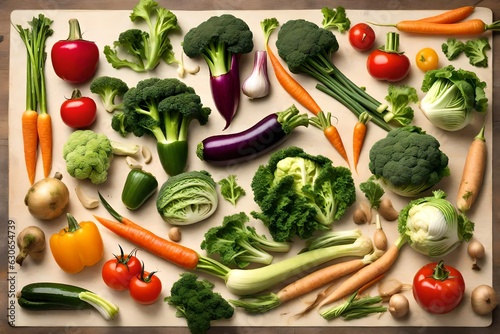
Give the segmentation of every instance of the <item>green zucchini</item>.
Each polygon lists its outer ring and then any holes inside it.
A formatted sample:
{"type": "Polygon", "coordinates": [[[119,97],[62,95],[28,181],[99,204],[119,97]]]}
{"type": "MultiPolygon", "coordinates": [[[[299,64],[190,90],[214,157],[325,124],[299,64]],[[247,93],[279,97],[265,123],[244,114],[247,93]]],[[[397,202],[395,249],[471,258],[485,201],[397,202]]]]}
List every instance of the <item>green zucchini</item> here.
{"type": "Polygon", "coordinates": [[[136,210],[140,208],[156,191],[158,187],[158,182],[155,176],[150,173],[140,169],[133,169],[128,173],[122,192],[122,202],[128,209],[132,210],[136,210]]]}
{"type": "Polygon", "coordinates": [[[119,308],[115,305],[94,293],[86,289],[77,286],[59,283],[47,282],[41,282],[39,283],[32,283],[23,287],[17,296],[18,303],[22,308],[30,310],[77,310],[94,308],[99,311],[104,318],[108,320],[115,318],[118,313],[119,308]]]}

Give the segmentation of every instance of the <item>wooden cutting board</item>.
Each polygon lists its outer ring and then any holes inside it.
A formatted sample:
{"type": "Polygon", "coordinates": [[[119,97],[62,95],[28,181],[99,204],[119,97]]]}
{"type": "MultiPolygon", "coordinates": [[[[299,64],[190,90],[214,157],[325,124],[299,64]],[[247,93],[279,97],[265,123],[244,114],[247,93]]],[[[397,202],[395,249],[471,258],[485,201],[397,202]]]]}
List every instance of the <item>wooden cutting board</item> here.
{"type": "MultiPolygon", "coordinates": [[[[156,304],[148,306],[136,304],[126,292],[115,292],[105,286],[100,277],[102,264],[118,251],[118,243],[126,252],[136,247],[100,226],[105,245],[105,254],[100,263],[72,276],[60,270],[48,249],[40,261],[28,258],[21,269],[13,260],[14,249],[9,250],[9,301],[13,308],[8,319],[15,326],[179,326],[186,326],[185,319],[176,318],[174,309],[162,301],[182,270],[142,250],[137,253],[150,270],[156,270],[163,284],[162,297],[156,304]],[[121,314],[115,321],[105,321],[95,310],[31,312],[18,308],[13,293],[27,284],[42,281],[58,282],[77,285],[94,291],[119,305],[121,314]]],[[[328,322],[315,311],[298,320],[292,317],[314,299],[314,292],[262,315],[250,315],[238,308],[231,320],[214,322],[214,326],[266,327],[283,326],[313,327],[360,326],[410,326],[419,328],[439,326],[484,327],[491,324],[491,316],[480,317],[471,312],[470,293],[479,284],[492,284],[492,119],[490,102],[486,123],[486,136],[489,156],[483,190],[469,218],[476,223],[475,235],[486,247],[486,257],[481,261],[482,271],[472,271],[465,244],[442,260],[462,271],[467,285],[466,294],[460,306],[448,315],[433,315],[422,311],[408,290],[404,292],[410,302],[410,315],[397,321],[388,313],[347,322],[340,319],[328,322]]],[[[189,135],[190,147],[189,170],[208,170],[216,181],[235,173],[240,184],[247,192],[235,208],[221,198],[217,212],[207,220],[191,226],[183,227],[183,244],[202,252],[200,245],[206,230],[221,223],[223,216],[242,211],[248,212],[258,209],[254,201],[249,183],[257,167],[268,162],[268,154],[245,164],[224,168],[217,168],[204,163],[195,156],[196,144],[207,136],[220,133],[224,123],[214,106],[209,89],[208,69],[202,60],[185,58],[186,66],[201,66],[200,73],[183,78],[202,98],[203,103],[213,110],[208,125],[201,127],[193,122],[189,135]]],[[[9,241],[26,226],[34,224],[41,227],[48,237],[65,226],[65,217],[46,222],[36,220],[28,212],[23,202],[29,184],[24,167],[21,132],[21,114],[24,110],[25,90],[25,49],[17,33],[11,29],[9,125],[9,241]]],[[[69,211],[79,220],[94,220],[92,214],[110,217],[102,206],[90,212],[81,206],[74,192],[77,181],[67,174],[61,152],[63,144],[72,131],[62,123],[59,114],[60,104],[78,87],[84,95],[94,97],[99,107],[98,118],[92,129],[120,142],[146,145],[155,153],[155,141],[151,138],[121,137],[110,128],[111,114],[104,111],[97,97],[89,91],[88,85],[74,86],[62,81],[54,74],[49,56],[46,69],[48,100],[48,109],[52,116],[54,132],[54,153],[53,172],[61,172],[71,194],[69,211]]],[[[64,11],[51,10],[42,12],[53,20],[54,35],[47,42],[47,51],[58,40],[67,38],[69,18],[78,18],[84,38],[96,42],[101,51],[116,40],[120,32],[136,26],[129,21],[130,11],[64,11]]],[[[416,126],[421,126],[440,141],[443,151],[449,156],[452,175],[438,184],[453,202],[455,198],[467,149],[483,122],[479,116],[467,128],[455,133],[445,132],[432,126],[414,104],[416,126]]],[[[154,200],[150,200],[140,211],[127,212],[120,199],[122,187],[129,168],[122,157],[116,157],[107,182],[100,186],[79,182],[86,192],[100,191],[118,211],[159,235],[166,237],[169,226],[157,215],[154,200]]],[[[412,69],[408,78],[399,83],[415,87],[422,99],[421,85],[424,74],[415,66],[414,56],[422,47],[432,47],[440,53],[440,66],[451,65],[474,71],[487,85],[486,94],[492,100],[492,53],[487,68],[473,68],[464,55],[450,63],[440,51],[446,36],[420,36],[401,33],[400,47],[412,60],[412,69]]],[[[269,64],[272,92],[266,99],[250,100],[242,96],[238,113],[226,133],[240,132],[270,113],[281,111],[295,103],[302,112],[307,111],[282,90],[269,64]]],[[[354,51],[348,42],[347,35],[335,32],[341,49],[333,55],[333,60],[339,69],[381,102],[387,94],[388,84],[371,79],[365,68],[367,54],[354,51]]],[[[264,44],[260,23],[265,18],[276,17],[282,24],[290,19],[303,18],[321,25],[322,11],[318,10],[228,11],[247,22],[254,34],[255,50],[263,50],[264,44]]],[[[356,117],[336,101],[315,89],[316,82],[302,74],[297,79],[306,87],[321,106],[335,116],[349,156],[352,150],[351,136],[356,117]]],[[[282,146],[297,145],[309,153],[327,155],[338,165],[346,165],[316,128],[298,128],[282,146]]],[[[410,284],[415,273],[421,266],[434,260],[421,255],[406,246],[401,251],[400,257],[386,277],[410,284]]],[[[437,14],[433,11],[392,11],[348,10],[347,14],[353,24],[368,21],[387,23],[437,14]]],[[[145,77],[177,77],[175,67],[162,64],[153,72],[140,74],[124,69],[114,70],[102,54],[97,76],[106,75],[119,77],[132,86],[145,77]]],[[[211,16],[226,13],[222,11],[175,11],[183,34],[170,37],[175,51],[180,56],[182,35],[211,16]]],[[[368,153],[371,144],[385,136],[385,132],[371,123],[358,170],[353,176],[357,185],[369,178],[368,153]]],[[[358,227],[368,236],[373,236],[374,225],[358,226],[352,223],[352,207],[341,221],[335,223],[334,230],[346,230],[358,227]]],[[[12,13],[11,22],[24,25],[40,12],[33,10],[19,10],[12,13]]],[[[154,154],[153,162],[145,167],[163,183],[167,177],[154,154]]],[[[220,279],[199,274],[215,283],[215,290],[228,299],[238,298],[229,293],[220,279]]],[[[241,70],[242,81],[252,71],[253,53],[242,57],[241,70]]],[[[391,243],[397,239],[397,222],[384,222],[384,229],[391,243]]],[[[488,8],[477,8],[473,16],[490,23],[493,15],[488,8]]],[[[378,45],[385,44],[385,35],[391,28],[374,26],[378,45]]],[[[387,192],[397,209],[401,209],[409,200],[387,192]]],[[[304,245],[298,239],[289,254],[275,257],[275,261],[294,254],[304,245]]],[[[259,221],[251,220],[251,224],[264,234],[269,234],[259,221]]],[[[276,32],[271,39],[271,46],[275,49],[276,32]]],[[[40,161],[37,173],[39,179],[42,174],[40,161]]],[[[358,200],[365,198],[358,188],[358,200]]],[[[492,44],[491,33],[484,33],[488,38],[492,44]]],[[[368,292],[377,295],[376,287],[368,292]]]]}

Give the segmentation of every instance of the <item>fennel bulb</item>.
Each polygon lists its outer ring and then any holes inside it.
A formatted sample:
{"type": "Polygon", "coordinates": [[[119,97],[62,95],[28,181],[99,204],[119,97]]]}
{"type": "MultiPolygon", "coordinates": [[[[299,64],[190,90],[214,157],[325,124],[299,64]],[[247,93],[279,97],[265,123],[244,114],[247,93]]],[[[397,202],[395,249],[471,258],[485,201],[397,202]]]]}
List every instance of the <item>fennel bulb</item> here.
{"type": "Polygon", "coordinates": [[[459,246],[462,241],[468,241],[472,236],[474,225],[464,214],[460,214],[456,209],[446,198],[446,193],[441,190],[433,191],[433,196],[423,197],[412,201],[400,212],[398,228],[399,232],[407,238],[407,242],[415,251],[431,257],[441,257],[451,252],[459,246]]]}

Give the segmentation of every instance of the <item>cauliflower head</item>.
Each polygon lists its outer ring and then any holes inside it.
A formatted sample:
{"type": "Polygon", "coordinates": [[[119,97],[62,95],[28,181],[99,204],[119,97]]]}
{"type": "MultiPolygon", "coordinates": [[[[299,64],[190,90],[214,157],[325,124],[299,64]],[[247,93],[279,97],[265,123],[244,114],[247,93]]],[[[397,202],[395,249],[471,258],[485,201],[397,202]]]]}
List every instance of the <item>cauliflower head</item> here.
{"type": "Polygon", "coordinates": [[[103,183],[107,180],[108,172],[113,156],[113,148],[110,140],[106,135],[97,133],[91,130],[75,130],[69,137],[63,148],[63,157],[66,162],[67,172],[73,177],[81,180],[88,179],[94,184],[99,184],[103,183]]]}

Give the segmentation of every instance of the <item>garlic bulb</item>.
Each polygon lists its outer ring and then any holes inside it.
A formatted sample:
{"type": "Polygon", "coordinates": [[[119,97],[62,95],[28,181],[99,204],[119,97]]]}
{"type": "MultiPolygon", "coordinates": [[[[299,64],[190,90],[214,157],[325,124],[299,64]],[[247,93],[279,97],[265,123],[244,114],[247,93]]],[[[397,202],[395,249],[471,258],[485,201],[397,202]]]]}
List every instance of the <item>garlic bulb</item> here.
{"type": "Polygon", "coordinates": [[[268,77],[267,66],[267,52],[259,50],[255,52],[254,59],[254,64],[252,72],[248,78],[243,82],[242,89],[243,94],[244,94],[251,99],[264,97],[268,95],[270,90],[270,82],[268,77]]]}

